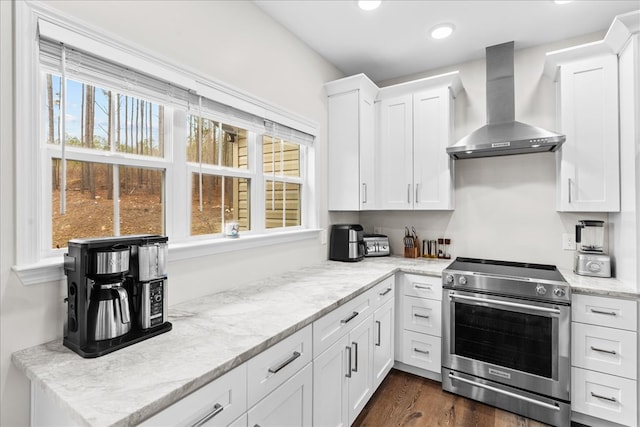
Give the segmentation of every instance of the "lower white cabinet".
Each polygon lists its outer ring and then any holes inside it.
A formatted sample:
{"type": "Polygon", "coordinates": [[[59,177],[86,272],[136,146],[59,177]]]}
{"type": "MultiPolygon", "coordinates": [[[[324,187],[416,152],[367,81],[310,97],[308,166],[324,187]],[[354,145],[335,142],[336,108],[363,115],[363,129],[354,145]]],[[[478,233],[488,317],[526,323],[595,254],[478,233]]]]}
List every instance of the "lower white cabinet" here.
{"type": "Polygon", "coordinates": [[[314,385],[313,425],[326,427],[347,426],[351,424],[364,407],[373,392],[373,377],[372,373],[373,351],[373,316],[369,316],[314,360],[314,385]]]}
{"type": "Polygon", "coordinates": [[[430,371],[439,373],[441,370],[441,338],[434,336],[415,332],[408,330],[404,330],[402,337],[402,348],[401,352],[403,356],[402,363],[430,371]]]}
{"type": "Polygon", "coordinates": [[[297,427],[310,426],[312,421],[312,388],[313,378],[312,365],[308,363],[305,367],[269,394],[247,412],[248,426],[257,427],[297,427]]]}
{"type": "Polygon", "coordinates": [[[379,386],[394,365],[394,304],[395,300],[391,299],[382,306],[377,309],[374,313],[374,343],[373,352],[374,360],[373,364],[374,380],[374,391],[379,386]]]}

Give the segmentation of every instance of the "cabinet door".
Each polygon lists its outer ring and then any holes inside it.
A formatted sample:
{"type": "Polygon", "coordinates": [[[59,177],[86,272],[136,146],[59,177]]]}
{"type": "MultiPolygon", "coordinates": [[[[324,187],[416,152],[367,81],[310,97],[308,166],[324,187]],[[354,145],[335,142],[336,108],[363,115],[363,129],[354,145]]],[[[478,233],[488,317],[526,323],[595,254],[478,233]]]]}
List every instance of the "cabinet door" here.
{"type": "Polygon", "coordinates": [[[452,108],[453,104],[448,86],[413,94],[413,159],[414,209],[453,209],[454,205],[453,187],[453,161],[445,151],[451,140],[452,130],[452,108]]]}
{"type": "Polygon", "coordinates": [[[379,105],[379,135],[377,155],[378,173],[380,177],[377,187],[379,191],[378,208],[383,209],[403,210],[412,209],[414,196],[413,187],[413,137],[412,102],[413,98],[411,94],[403,96],[382,100],[379,105]]]}
{"type": "Polygon", "coordinates": [[[559,177],[557,183],[558,211],[576,211],[587,212],[591,211],[616,212],[620,210],[618,111],[617,56],[613,55],[605,55],[586,60],[576,61],[562,65],[560,77],[560,129],[566,136],[566,140],[559,151],[558,156],[559,177]]]}
{"type": "Polygon", "coordinates": [[[345,427],[349,426],[348,395],[348,372],[347,348],[350,344],[348,333],[337,341],[325,351],[313,360],[313,394],[314,398],[313,405],[313,425],[327,427],[345,427]]]}
{"type": "Polygon", "coordinates": [[[328,152],[328,161],[331,171],[328,175],[329,184],[328,199],[328,210],[348,210],[355,211],[359,210],[360,200],[359,151],[359,89],[347,92],[330,96],[328,100],[328,139],[329,143],[328,152]]]}
{"type": "Polygon", "coordinates": [[[271,427],[302,427],[311,425],[312,417],[312,364],[308,365],[287,381],[269,394],[251,409],[248,412],[248,426],[271,427]]]}
{"type": "MultiPolygon", "coordinates": [[[[376,208],[376,191],[375,154],[375,112],[374,99],[367,98],[362,92],[359,101],[359,144],[360,202],[360,210],[371,210],[376,208]]],[[[331,172],[335,171],[334,166],[330,164],[331,172]]]]}
{"type": "Polygon", "coordinates": [[[373,393],[373,316],[369,316],[367,319],[353,329],[349,335],[349,342],[351,361],[351,376],[348,381],[349,411],[349,425],[354,421],[357,416],[362,410],[373,393]]]}
{"type": "Polygon", "coordinates": [[[395,357],[394,350],[394,300],[389,300],[374,313],[374,345],[373,349],[374,355],[374,389],[377,389],[393,366],[395,357]]]}

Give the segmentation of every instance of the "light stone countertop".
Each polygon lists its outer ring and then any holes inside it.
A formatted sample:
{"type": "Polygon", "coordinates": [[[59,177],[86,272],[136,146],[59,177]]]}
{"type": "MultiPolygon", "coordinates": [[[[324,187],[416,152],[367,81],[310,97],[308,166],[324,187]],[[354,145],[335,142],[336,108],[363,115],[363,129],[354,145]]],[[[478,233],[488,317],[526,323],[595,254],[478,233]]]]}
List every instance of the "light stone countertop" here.
{"type": "MultiPolygon", "coordinates": [[[[409,259],[398,257],[381,257],[350,263],[328,261],[248,284],[238,288],[210,295],[173,306],[169,310],[169,319],[174,328],[169,332],[95,359],[84,359],[62,345],[61,339],[16,352],[12,356],[12,361],[36,386],[40,387],[79,425],[116,426],[135,425],[244,362],[370,288],[381,280],[399,271],[418,274],[439,276],[452,260],[409,259]]],[[[585,278],[568,271],[561,271],[575,292],[637,299],[638,292],[612,279],[585,278]]]]}

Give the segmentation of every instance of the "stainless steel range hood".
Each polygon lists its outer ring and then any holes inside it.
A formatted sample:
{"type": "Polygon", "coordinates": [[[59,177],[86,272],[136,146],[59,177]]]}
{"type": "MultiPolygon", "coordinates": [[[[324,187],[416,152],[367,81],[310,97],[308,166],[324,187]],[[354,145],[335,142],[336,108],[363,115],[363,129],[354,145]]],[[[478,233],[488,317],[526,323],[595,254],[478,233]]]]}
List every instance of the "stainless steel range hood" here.
{"type": "Polygon", "coordinates": [[[486,48],[486,62],[487,124],[461,139],[454,145],[446,149],[449,156],[456,159],[487,157],[553,151],[557,150],[566,138],[566,136],[520,122],[515,121],[514,80],[514,41],[506,43],[486,48]]]}

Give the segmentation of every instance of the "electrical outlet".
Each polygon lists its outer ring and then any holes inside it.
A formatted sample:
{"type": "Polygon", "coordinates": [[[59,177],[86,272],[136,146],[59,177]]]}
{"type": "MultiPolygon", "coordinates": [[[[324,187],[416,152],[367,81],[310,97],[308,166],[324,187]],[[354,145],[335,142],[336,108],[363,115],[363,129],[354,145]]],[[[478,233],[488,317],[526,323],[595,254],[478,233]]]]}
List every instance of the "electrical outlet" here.
{"type": "Polygon", "coordinates": [[[574,234],[568,233],[563,233],[562,236],[562,249],[565,250],[576,250],[576,245],[575,238],[574,234]]]}
{"type": "Polygon", "coordinates": [[[382,234],[382,228],[383,227],[378,226],[374,227],[374,234],[382,234]]]}

